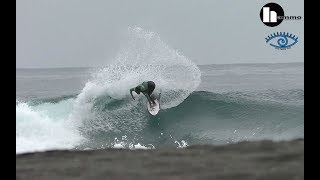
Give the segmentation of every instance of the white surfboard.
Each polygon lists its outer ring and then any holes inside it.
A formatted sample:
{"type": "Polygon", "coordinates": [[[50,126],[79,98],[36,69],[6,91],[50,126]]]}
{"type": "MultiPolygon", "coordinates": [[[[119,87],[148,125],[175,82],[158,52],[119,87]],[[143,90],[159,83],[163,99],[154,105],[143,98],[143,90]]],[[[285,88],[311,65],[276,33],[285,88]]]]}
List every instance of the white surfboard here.
{"type": "Polygon", "coordinates": [[[150,114],[154,116],[157,115],[160,109],[160,105],[158,100],[156,99],[153,101],[155,102],[151,107],[148,101],[147,104],[147,108],[150,114]]]}

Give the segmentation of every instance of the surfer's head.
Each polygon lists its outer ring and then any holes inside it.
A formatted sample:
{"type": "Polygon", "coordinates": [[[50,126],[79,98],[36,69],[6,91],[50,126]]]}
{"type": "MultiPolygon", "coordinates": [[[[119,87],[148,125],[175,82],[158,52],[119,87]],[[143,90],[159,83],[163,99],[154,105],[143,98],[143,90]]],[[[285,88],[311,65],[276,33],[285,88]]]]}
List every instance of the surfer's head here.
{"type": "Polygon", "coordinates": [[[140,88],[139,86],[135,88],[135,92],[138,94],[140,94],[141,90],[141,86],[140,88]]]}

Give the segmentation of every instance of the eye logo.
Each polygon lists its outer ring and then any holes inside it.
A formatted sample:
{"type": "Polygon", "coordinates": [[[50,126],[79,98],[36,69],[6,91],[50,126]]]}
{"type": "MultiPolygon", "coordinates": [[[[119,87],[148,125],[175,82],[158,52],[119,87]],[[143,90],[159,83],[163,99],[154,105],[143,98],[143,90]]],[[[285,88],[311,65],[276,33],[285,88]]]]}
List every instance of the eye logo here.
{"type": "Polygon", "coordinates": [[[266,43],[269,43],[269,45],[275,48],[280,50],[284,50],[289,49],[298,42],[298,37],[297,37],[294,35],[288,33],[282,32],[279,32],[271,34],[266,38],[266,43]]]}

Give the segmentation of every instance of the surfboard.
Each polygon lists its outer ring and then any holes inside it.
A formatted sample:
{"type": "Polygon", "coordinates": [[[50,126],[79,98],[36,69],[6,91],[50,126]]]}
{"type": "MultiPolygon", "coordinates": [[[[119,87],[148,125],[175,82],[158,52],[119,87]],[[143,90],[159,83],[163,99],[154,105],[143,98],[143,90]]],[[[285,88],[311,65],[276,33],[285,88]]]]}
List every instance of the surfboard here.
{"type": "Polygon", "coordinates": [[[157,115],[160,110],[160,103],[159,101],[161,93],[160,92],[159,96],[158,100],[154,95],[153,93],[151,96],[151,98],[154,99],[155,104],[151,104],[153,105],[151,107],[148,101],[147,104],[147,108],[150,114],[154,116],[157,115]]]}

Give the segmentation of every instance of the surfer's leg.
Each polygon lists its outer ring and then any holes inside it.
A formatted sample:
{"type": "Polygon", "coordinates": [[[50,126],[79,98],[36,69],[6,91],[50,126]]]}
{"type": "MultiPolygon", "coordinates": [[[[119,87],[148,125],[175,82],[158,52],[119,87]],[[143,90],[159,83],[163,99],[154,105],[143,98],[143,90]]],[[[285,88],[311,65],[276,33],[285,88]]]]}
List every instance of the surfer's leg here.
{"type": "Polygon", "coordinates": [[[155,88],[155,83],[152,81],[148,81],[148,94],[151,95],[155,88]]]}
{"type": "Polygon", "coordinates": [[[154,92],[155,87],[155,83],[152,81],[148,81],[148,93],[151,99],[153,104],[156,103],[154,101],[155,97],[153,96],[152,95],[153,90],[154,92]]]}

